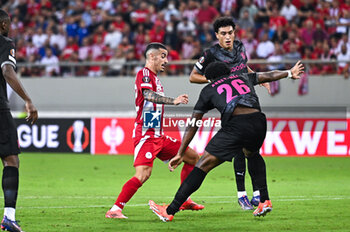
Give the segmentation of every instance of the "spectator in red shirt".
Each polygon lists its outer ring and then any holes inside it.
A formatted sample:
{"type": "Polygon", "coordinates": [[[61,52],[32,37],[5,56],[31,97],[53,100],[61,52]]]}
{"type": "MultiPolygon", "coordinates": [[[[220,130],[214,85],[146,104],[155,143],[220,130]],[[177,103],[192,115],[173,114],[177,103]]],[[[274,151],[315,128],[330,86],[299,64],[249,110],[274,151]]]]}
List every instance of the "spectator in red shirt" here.
{"type": "Polygon", "coordinates": [[[78,52],[79,48],[79,47],[76,42],[74,38],[72,37],[68,37],[67,44],[65,48],[63,50],[60,57],[60,60],[64,60],[62,61],[69,59],[73,52],[78,52]]]}
{"type": "Polygon", "coordinates": [[[214,20],[219,14],[217,10],[212,6],[210,6],[209,1],[210,0],[203,0],[203,1],[199,10],[197,17],[198,24],[201,25],[205,22],[207,22],[212,23],[214,20]]]}
{"type": "Polygon", "coordinates": [[[39,14],[40,9],[41,7],[40,3],[38,3],[34,0],[28,0],[27,7],[27,14],[31,17],[39,14]]]}
{"type": "Polygon", "coordinates": [[[148,17],[149,12],[148,8],[148,4],[144,1],[142,1],[140,5],[140,8],[133,11],[130,15],[131,18],[134,18],[137,23],[143,23],[145,22],[147,17],[148,17]]]}
{"type": "Polygon", "coordinates": [[[150,42],[156,42],[163,43],[165,34],[165,30],[163,29],[161,24],[160,23],[156,23],[153,28],[149,33],[150,38],[150,42]]]}
{"type": "Polygon", "coordinates": [[[322,27],[323,28],[325,28],[325,25],[324,20],[325,20],[318,11],[314,11],[311,15],[312,16],[307,19],[308,20],[312,20],[315,26],[317,24],[315,23],[319,23],[322,27]]]}
{"type": "Polygon", "coordinates": [[[340,5],[340,10],[342,14],[344,11],[350,11],[350,0],[343,0],[345,1],[341,4],[340,5]]]}
{"type": "Polygon", "coordinates": [[[85,0],[84,3],[84,5],[85,7],[90,6],[91,8],[91,9],[95,10],[97,7],[97,3],[98,5],[99,0],[85,0]]]}
{"type": "MultiPolygon", "coordinates": [[[[177,51],[173,49],[168,45],[167,44],[168,56],[168,60],[169,62],[174,61],[180,60],[180,55],[177,51]]],[[[177,65],[171,64],[167,69],[169,75],[176,75],[180,72],[178,71],[183,68],[182,67],[180,68],[179,65],[177,65]]]]}
{"type": "Polygon", "coordinates": [[[283,49],[286,53],[290,52],[290,46],[291,44],[295,44],[296,48],[297,48],[296,50],[300,51],[302,44],[302,43],[298,37],[297,37],[295,32],[294,31],[290,31],[288,35],[288,39],[283,43],[283,49]]]}
{"type": "Polygon", "coordinates": [[[272,11],[272,16],[271,14],[269,23],[270,27],[273,31],[276,31],[279,26],[283,26],[283,27],[287,25],[288,21],[286,20],[284,16],[281,16],[279,11],[277,7],[274,7],[272,11]]]}
{"type": "Polygon", "coordinates": [[[323,42],[321,41],[316,41],[314,44],[314,55],[318,58],[320,58],[324,51],[323,50],[323,42]]]}
{"type": "Polygon", "coordinates": [[[139,24],[136,31],[134,36],[135,52],[135,58],[138,60],[140,60],[144,53],[146,47],[149,42],[149,41],[146,40],[146,32],[143,24],[139,24]]]}
{"type": "Polygon", "coordinates": [[[125,22],[123,20],[122,16],[120,14],[116,15],[113,19],[113,22],[111,23],[113,23],[115,28],[121,30],[119,31],[123,31],[123,30],[125,26],[125,22]]]}

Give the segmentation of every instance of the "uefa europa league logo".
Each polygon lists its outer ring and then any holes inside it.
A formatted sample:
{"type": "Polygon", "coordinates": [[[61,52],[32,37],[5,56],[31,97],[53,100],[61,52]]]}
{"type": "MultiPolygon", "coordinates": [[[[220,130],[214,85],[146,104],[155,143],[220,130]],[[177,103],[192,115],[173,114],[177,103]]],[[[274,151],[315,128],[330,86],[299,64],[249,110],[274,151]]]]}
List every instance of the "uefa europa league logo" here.
{"type": "Polygon", "coordinates": [[[89,144],[89,139],[90,135],[89,130],[85,127],[84,123],[85,122],[81,120],[78,120],[74,121],[72,126],[69,127],[66,134],[67,144],[70,149],[75,152],[82,152],[86,149],[89,144]],[[74,139],[72,139],[72,136],[74,136],[74,139]]]}
{"type": "Polygon", "coordinates": [[[81,152],[83,151],[82,142],[82,138],[84,126],[84,122],[80,120],[78,120],[73,123],[73,130],[74,136],[73,151],[76,152],[81,152]]]}

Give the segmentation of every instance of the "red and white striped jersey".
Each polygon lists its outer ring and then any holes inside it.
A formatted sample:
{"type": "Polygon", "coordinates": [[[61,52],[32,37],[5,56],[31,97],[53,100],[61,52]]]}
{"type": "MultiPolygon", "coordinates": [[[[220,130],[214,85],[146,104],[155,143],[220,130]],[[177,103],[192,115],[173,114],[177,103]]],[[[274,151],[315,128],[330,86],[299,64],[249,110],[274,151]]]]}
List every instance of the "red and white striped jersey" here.
{"type": "Polygon", "coordinates": [[[163,131],[162,124],[164,109],[164,104],[158,104],[145,100],[142,91],[145,89],[149,89],[153,91],[162,96],[164,96],[163,86],[162,85],[156,74],[146,67],[138,72],[136,76],[135,85],[135,101],[136,111],[137,115],[135,121],[133,134],[133,138],[140,138],[145,136],[154,137],[159,137],[163,136],[163,131]],[[150,112],[154,112],[153,115],[157,116],[160,120],[160,126],[154,128],[144,127],[144,116],[150,112]]]}

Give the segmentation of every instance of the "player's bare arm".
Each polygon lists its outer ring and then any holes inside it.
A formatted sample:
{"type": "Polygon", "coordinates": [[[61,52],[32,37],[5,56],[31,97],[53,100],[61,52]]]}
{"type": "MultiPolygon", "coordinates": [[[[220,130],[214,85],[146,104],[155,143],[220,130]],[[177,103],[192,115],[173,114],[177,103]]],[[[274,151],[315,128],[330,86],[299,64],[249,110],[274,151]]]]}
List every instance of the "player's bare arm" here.
{"type": "Polygon", "coordinates": [[[185,131],[184,135],[182,139],[181,145],[177,154],[177,155],[170,160],[168,167],[170,171],[175,171],[173,170],[177,168],[177,166],[181,164],[183,160],[183,157],[188,146],[192,140],[198,130],[197,121],[202,119],[204,114],[202,113],[193,112],[190,122],[193,119],[195,119],[195,123],[191,125],[192,124],[188,125],[185,131]]]}
{"type": "Polygon", "coordinates": [[[5,64],[2,68],[2,72],[4,77],[6,81],[15,92],[25,101],[25,105],[27,113],[26,121],[31,121],[32,124],[35,123],[38,118],[38,113],[30,98],[26,92],[24,88],[18,79],[13,67],[9,64],[5,64]]]}
{"type": "Polygon", "coordinates": [[[199,84],[206,83],[210,82],[205,78],[205,76],[200,74],[196,69],[197,68],[193,68],[193,69],[190,75],[189,79],[191,83],[197,83],[199,84]]]}
{"type": "Polygon", "coordinates": [[[299,60],[290,70],[286,70],[282,71],[278,70],[267,72],[261,72],[257,73],[258,75],[258,79],[259,83],[269,82],[278,80],[284,78],[289,77],[292,79],[300,79],[300,75],[304,72],[304,66],[299,60]]]}
{"type": "Polygon", "coordinates": [[[151,90],[147,89],[146,89],[144,90],[143,91],[143,95],[145,99],[145,100],[159,104],[176,105],[183,104],[187,104],[188,102],[188,95],[186,94],[179,95],[177,98],[173,98],[164,96],[162,96],[151,90]]]}
{"type": "MultiPolygon", "coordinates": [[[[271,94],[270,85],[268,82],[264,82],[266,83],[262,83],[259,85],[265,87],[269,94],[271,94]]],[[[248,66],[247,65],[248,73],[254,73],[254,71],[248,66]]]]}

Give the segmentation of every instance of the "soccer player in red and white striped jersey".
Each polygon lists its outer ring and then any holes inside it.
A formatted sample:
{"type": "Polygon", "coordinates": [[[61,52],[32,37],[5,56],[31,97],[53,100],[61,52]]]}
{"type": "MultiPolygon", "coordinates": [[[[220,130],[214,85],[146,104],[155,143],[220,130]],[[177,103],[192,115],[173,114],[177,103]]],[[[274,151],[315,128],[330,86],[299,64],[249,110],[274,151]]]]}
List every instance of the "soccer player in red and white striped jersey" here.
{"type": "MultiPolygon", "coordinates": [[[[182,142],[163,134],[162,121],[165,104],[171,105],[188,104],[188,96],[183,94],[174,99],[174,98],[164,96],[163,86],[157,76],[158,73],[164,71],[167,60],[168,51],[164,45],[160,43],[150,43],[145,50],[146,63],[144,68],[139,71],[136,77],[135,84],[135,102],[137,114],[133,133],[134,147],[134,165],[136,172],[134,176],[125,183],[115,203],[107,212],[105,216],[108,218],[127,218],[121,213],[125,205],[142,185],[151,175],[154,159],[158,158],[163,161],[168,161],[176,155],[182,142]]],[[[183,159],[184,165],[181,172],[181,184],[185,179],[192,170],[199,159],[199,155],[192,149],[188,148],[183,159]]],[[[180,209],[185,210],[200,210],[205,207],[194,202],[189,197],[186,202],[182,205],[180,209]]]]}

